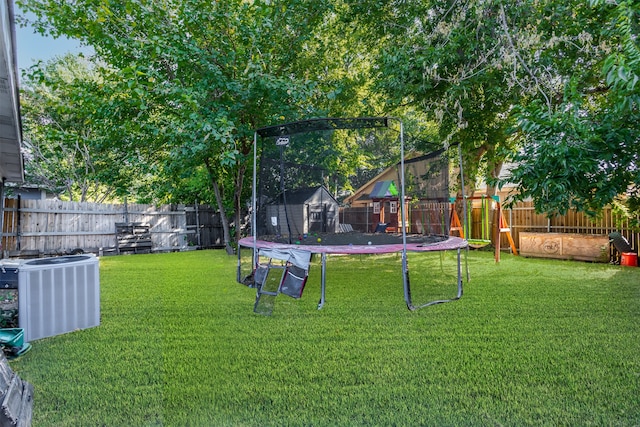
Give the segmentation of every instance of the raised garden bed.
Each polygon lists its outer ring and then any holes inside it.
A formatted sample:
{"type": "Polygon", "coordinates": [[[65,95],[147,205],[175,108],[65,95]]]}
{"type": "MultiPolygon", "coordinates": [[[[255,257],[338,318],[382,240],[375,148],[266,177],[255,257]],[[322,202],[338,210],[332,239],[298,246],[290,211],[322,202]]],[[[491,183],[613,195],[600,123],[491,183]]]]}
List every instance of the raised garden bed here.
{"type": "Polygon", "coordinates": [[[590,235],[567,233],[550,233],[528,232],[521,232],[519,235],[519,248],[521,256],[576,260],[596,262],[609,262],[609,238],[605,235],[590,235]]]}

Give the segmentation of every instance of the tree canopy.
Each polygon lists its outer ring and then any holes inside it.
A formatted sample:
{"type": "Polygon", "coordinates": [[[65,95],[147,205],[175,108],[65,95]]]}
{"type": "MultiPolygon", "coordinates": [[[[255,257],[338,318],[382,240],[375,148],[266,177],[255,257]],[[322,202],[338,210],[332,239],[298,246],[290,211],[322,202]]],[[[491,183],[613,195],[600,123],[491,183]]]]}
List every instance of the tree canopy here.
{"type": "Polygon", "coordinates": [[[640,1],[625,1],[616,3],[594,0],[574,14],[576,33],[580,22],[588,23],[575,38],[582,42],[572,64],[567,61],[567,69],[571,70],[563,80],[562,91],[556,94],[557,102],[544,104],[538,100],[518,107],[516,130],[522,135],[523,144],[513,157],[517,165],[512,171],[512,179],[519,187],[519,198],[532,197],[539,211],[563,213],[572,208],[595,214],[604,206],[620,199],[636,215],[640,214],[640,83],[640,48],[638,37],[640,30],[640,1]]]}
{"type": "MultiPolygon", "coordinates": [[[[315,84],[300,72],[302,54],[315,34],[315,27],[321,24],[329,4],[324,1],[250,2],[238,1],[224,2],[178,1],[155,2],[125,1],[112,3],[83,1],[69,3],[38,0],[21,3],[22,8],[37,15],[35,26],[54,35],[68,35],[92,46],[101,60],[116,70],[115,79],[121,82],[122,93],[129,93],[126,106],[114,104],[107,107],[115,114],[124,110],[129,111],[132,103],[137,112],[135,121],[146,124],[148,134],[132,143],[157,149],[152,161],[160,163],[165,179],[178,184],[185,176],[207,176],[223,219],[223,225],[227,226],[226,211],[239,213],[245,188],[244,179],[248,167],[247,156],[251,153],[253,129],[263,124],[311,113],[309,100],[315,84]]],[[[225,242],[230,243],[230,231],[225,228],[225,242]]]]}
{"type": "Polygon", "coordinates": [[[26,172],[31,184],[36,184],[56,195],[79,201],[102,201],[133,192],[136,185],[141,185],[150,174],[146,172],[147,164],[141,160],[141,147],[132,146],[131,141],[139,136],[140,128],[135,126],[134,115],[124,113],[124,107],[131,97],[121,92],[113,82],[110,70],[99,67],[81,57],[69,54],[33,68],[23,76],[21,103],[25,141],[26,172]],[[108,106],[115,104],[120,107],[120,114],[108,106]]]}
{"type": "MultiPolygon", "coordinates": [[[[593,213],[622,195],[631,209],[639,210],[639,116],[639,1],[523,0],[516,1],[396,0],[270,0],[210,2],[191,0],[96,2],[90,1],[18,0],[19,5],[36,16],[32,24],[42,32],[76,38],[95,48],[98,77],[86,76],[69,85],[71,97],[95,108],[75,111],[76,121],[66,122],[64,134],[41,128],[32,135],[55,144],[62,137],[91,146],[101,164],[126,166],[127,172],[98,168],[93,179],[105,179],[116,188],[132,191],[128,176],[152,198],[208,198],[223,214],[232,213],[237,226],[246,195],[254,128],[311,117],[394,114],[405,119],[411,147],[425,151],[437,146],[462,143],[467,171],[495,185],[503,163],[514,162],[508,179],[519,187],[518,198],[532,197],[538,210],[550,213],[576,208],[593,213]]],[[[65,82],[46,70],[40,88],[65,82]]],[[[46,100],[53,111],[62,109],[63,96],[56,101],[46,100]]],[[[36,105],[32,104],[24,114],[40,114],[36,105]]],[[[232,240],[228,228],[224,240],[232,240]]]]}
{"type": "Polygon", "coordinates": [[[637,125],[637,100],[638,2],[570,1],[480,1],[460,2],[448,0],[406,2],[394,0],[363,2],[353,0],[348,18],[359,22],[371,36],[372,45],[378,45],[376,86],[395,104],[420,105],[433,121],[438,123],[441,141],[462,142],[467,168],[473,178],[478,171],[488,182],[495,182],[503,163],[508,160],[517,163],[508,179],[519,186],[518,198],[533,197],[538,211],[563,212],[570,207],[591,211],[610,203],[616,195],[625,193],[629,184],[637,181],[638,138],[637,125]],[[601,142],[592,146],[597,133],[601,142]],[[568,140],[573,140],[572,148],[565,146],[568,140]]]}

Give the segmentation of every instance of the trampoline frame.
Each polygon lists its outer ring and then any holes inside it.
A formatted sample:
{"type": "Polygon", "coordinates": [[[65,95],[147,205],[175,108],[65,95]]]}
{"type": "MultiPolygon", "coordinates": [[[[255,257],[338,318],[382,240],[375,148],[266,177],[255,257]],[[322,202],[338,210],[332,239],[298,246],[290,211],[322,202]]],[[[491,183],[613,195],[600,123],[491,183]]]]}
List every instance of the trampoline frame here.
{"type": "MultiPolygon", "coordinates": [[[[312,253],[321,254],[321,293],[318,309],[322,308],[326,301],[326,263],[328,254],[366,254],[401,253],[404,297],[407,308],[411,311],[436,304],[449,302],[461,299],[463,292],[461,254],[461,249],[468,249],[468,242],[464,239],[450,235],[445,241],[428,244],[407,243],[407,237],[406,210],[405,203],[399,203],[402,234],[402,244],[368,245],[297,245],[264,241],[257,238],[257,176],[258,136],[264,137],[287,136],[298,133],[302,133],[332,129],[345,129],[383,127],[389,127],[389,121],[397,121],[400,127],[399,131],[400,145],[400,200],[406,200],[405,189],[405,171],[404,128],[402,120],[392,117],[374,118],[353,118],[341,119],[333,118],[305,120],[257,129],[254,133],[254,145],[251,224],[252,236],[241,239],[238,243],[237,281],[242,284],[241,269],[241,252],[240,247],[252,248],[252,263],[253,271],[259,264],[259,249],[263,248],[307,250],[312,253]],[[417,306],[412,302],[407,252],[429,252],[446,250],[457,250],[457,295],[451,299],[431,301],[417,306]]],[[[468,264],[467,266],[467,281],[468,279],[468,264]]]]}

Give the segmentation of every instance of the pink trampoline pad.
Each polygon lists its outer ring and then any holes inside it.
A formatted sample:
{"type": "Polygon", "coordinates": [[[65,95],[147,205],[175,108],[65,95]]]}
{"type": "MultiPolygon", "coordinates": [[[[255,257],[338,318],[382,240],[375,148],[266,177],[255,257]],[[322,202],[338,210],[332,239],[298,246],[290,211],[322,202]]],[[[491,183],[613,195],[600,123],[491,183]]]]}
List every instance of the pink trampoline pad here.
{"type": "MultiPolygon", "coordinates": [[[[350,244],[346,245],[342,244],[338,245],[306,244],[303,242],[296,244],[281,243],[255,239],[255,249],[267,248],[278,249],[297,249],[320,254],[380,254],[401,252],[403,249],[403,243],[385,244],[350,244]]],[[[424,252],[462,249],[468,247],[468,242],[460,237],[450,236],[444,240],[432,243],[407,243],[406,250],[413,252],[424,252]]],[[[239,240],[239,245],[248,248],[254,248],[254,237],[246,237],[239,240]]]]}

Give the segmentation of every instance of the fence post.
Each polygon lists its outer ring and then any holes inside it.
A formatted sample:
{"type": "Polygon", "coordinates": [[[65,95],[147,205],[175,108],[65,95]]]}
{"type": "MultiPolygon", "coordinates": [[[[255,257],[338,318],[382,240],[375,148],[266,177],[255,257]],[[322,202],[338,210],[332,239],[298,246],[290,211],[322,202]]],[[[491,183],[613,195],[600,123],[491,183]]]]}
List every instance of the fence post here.
{"type": "Polygon", "coordinates": [[[200,249],[201,245],[201,233],[199,217],[199,201],[196,200],[194,205],[195,207],[196,230],[197,245],[200,249]]]}
{"type": "Polygon", "coordinates": [[[21,200],[22,200],[21,194],[20,196],[19,194],[17,198],[16,215],[16,220],[17,224],[16,229],[16,249],[17,251],[21,251],[21,246],[22,222],[21,218],[22,216],[20,210],[22,206],[21,200]]]}

